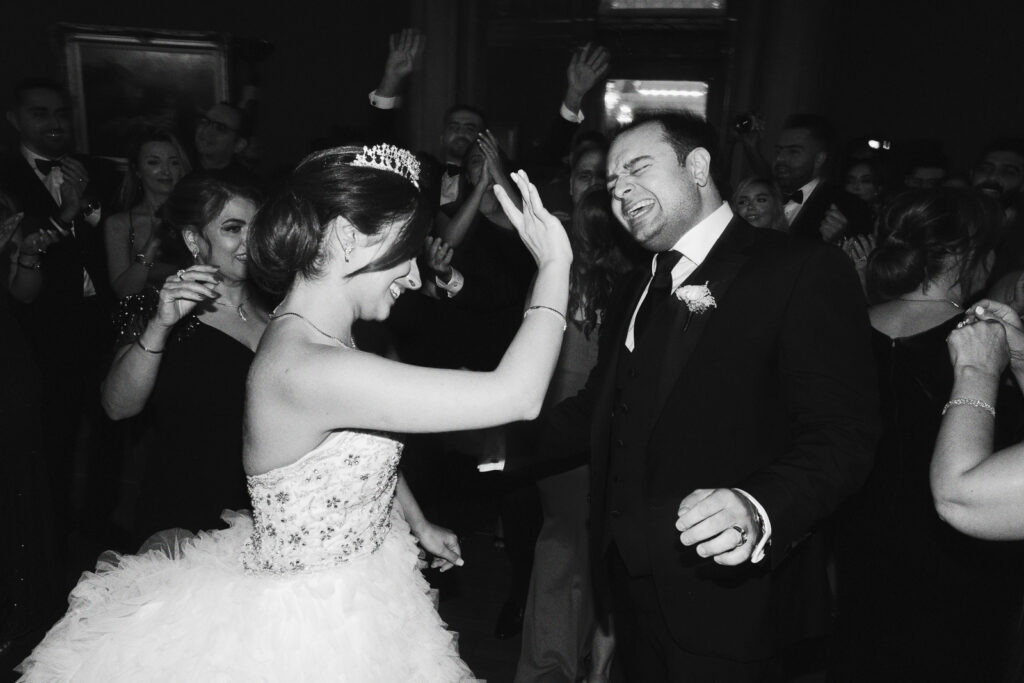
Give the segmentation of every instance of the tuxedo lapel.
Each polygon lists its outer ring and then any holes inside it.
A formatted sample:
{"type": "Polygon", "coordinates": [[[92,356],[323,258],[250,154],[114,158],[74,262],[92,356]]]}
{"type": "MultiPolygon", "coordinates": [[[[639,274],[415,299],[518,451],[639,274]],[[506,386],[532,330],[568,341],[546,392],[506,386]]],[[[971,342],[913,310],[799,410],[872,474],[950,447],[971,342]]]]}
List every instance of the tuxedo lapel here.
{"type": "MultiPolygon", "coordinates": [[[[702,313],[691,312],[684,303],[673,298],[670,302],[672,309],[665,345],[661,347],[662,361],[658,385],[654,388],[655,398],[644,433],[649,434],[657,420],[672,389],[678,382],[695,348],[716,310],[712,308],[702,313]]],[[[749,256],[746,250],[752,240],[754,229],[741,220],[734,218],[702,264],[687,279],[683,285],[707,285],[717,304],[721,305],[727,291],[749,256]]]]}

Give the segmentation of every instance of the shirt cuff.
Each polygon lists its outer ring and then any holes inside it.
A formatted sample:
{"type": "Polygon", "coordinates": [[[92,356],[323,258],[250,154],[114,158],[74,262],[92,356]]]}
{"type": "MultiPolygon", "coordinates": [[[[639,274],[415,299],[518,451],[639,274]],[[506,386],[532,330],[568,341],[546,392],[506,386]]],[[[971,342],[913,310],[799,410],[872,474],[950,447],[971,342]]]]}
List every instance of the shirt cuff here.
{"type": "Polygon", "coordinates": [[[733,490],[740,494],[750,502],[755,508],[760,517],[763,524],[763,532],[760,540],[754,548],[749,561],[755,564],[763,560],[766,554],[765,550],[770,540],[772,529],[770,521],[765,510],[757,500],[751,495],[742,489],[734,488],[733,490]]]}
{"type": "Polygon", "coordinates": [[[442,280],[439,276],[435,276],[435,285],[448,293],[448,298],[453,298],[460,292],[464,284],[464,278],[462,274],[453,267],[450,279],[446,282],[442,280]]]}
{"type": "Polygon", "coordinates": [[[386,97],[379,96],[375,90],[368,94],[370,105],[379,109],[387,110],[397,108],[401,102],[400,96],[386,97]]]}
{"type": "Polygon", "coordinates": [[[567,121],[572,123],[581,124],[585,118],[581,110],[578,112],[573,112],[562,102],[560,109],[560,116],[567,121]]]}

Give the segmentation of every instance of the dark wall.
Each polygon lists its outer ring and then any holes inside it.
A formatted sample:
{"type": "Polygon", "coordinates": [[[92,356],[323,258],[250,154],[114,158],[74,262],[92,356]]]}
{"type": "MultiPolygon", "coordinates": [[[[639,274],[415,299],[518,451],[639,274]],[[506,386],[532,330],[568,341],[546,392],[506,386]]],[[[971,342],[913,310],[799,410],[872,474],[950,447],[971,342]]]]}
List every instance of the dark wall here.
{"type": "Polygon", "coordinates": [[[269,3],[199,0],[152,3],[124,0],[73,2],[46,0],[31,2],[31,9],[0,23],[0,44],[4,45],[3,103],[9,107],[11,85],[23,76],[42,74],[60,77],[61,64],[52,41],[50,29],[57,22],[223,32],[271,41],[277,49],[261,68],[260,120],[257,132],[267,167],[295,161],[309,150],[310,140],[329,134],[332,124],[361,128],[366,124],[367,93],[376,86],[387,52],[387,35],[409,23],[409,0],[345,0],[341,2],[319,2],[309,0],[269,3]]]}
{"type": "Polygon", "coordinates": [[[1018,0],[984,0],[980,2],[935,2],[931,0],[847,0],[837,4],[840,17],[835,44],[835,65],[828,112],[846,134],[884,135],[893,139],[934,138],[942,141],[956,168],[965,170],[972,164],[980,147],[999,134],[1024,135],[1024,78],[1024,4],[1018,0]]]}

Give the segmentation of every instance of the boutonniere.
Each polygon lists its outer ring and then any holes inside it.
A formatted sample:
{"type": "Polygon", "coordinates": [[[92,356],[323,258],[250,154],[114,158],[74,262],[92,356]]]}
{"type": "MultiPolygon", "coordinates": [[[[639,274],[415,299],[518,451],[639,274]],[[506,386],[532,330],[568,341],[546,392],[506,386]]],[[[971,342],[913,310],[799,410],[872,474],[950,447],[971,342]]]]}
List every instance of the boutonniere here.
{"type": "Polygon", "coordinates": [[[689,310],[682,332],[686,332],[694,315],[702,314],[713,308],[717,308],[717,303],[707,283],[700,285],[687,285],[676,288],[673,293],[677,299],[685,304],[689,310]]]}
{"type": "Polygon", "coordinates": [[[677,299],[685,304],[691,313],[701,314],[712,308],[717,308],[717,303],[706,282],[704,285],[689,285],[681,286],[674,290],[674,294],[677,299]]]}

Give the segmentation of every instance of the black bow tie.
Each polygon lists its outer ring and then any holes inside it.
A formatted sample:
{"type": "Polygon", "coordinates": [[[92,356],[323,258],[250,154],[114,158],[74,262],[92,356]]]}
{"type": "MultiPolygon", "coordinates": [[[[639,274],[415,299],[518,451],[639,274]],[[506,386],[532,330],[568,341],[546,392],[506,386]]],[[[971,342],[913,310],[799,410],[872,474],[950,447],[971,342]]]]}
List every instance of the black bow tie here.
{"type": "Polygon", "coordinates": [[[53,160],[41,158],[37,158],[35,161],[35,166],[44,176],[48,175],[55,168],[59,167],[62,161],[58,160],[53,160]]]}
{"type": "Polygon", "coordinates": [[[803,194],[802,190],[797,190],[790,194],[784,196],[784,203],[795,202],[793,203],[802,204],[803,200],[803,194]]]}
{"type": "Polygon", "coordinates": [[[451,163],[447,163],[445,166],[445,175],[449,177],[454,177],[460,175],[462,170],[461,166],[451,163]]]}

